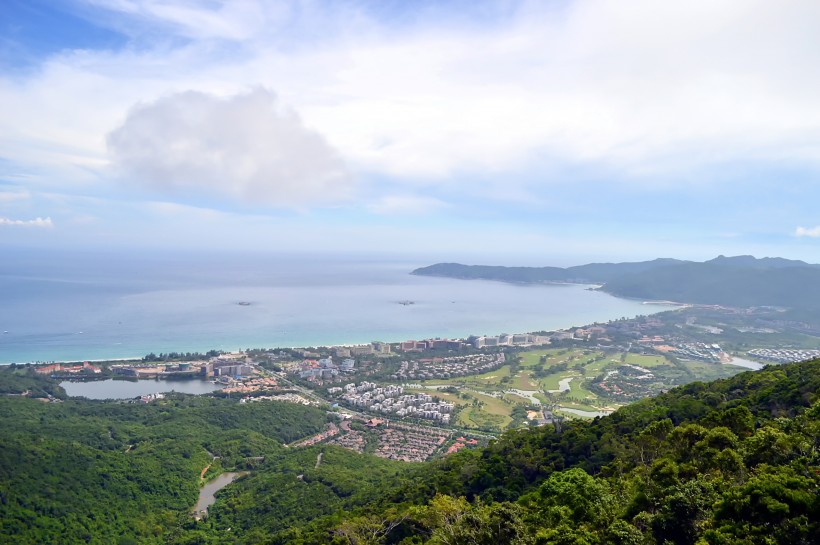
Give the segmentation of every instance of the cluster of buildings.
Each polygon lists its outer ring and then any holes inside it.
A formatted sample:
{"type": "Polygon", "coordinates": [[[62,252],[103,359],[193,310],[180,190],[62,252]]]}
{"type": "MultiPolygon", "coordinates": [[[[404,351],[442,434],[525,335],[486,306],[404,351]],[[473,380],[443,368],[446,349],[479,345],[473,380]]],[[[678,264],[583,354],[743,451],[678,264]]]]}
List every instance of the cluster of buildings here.
{"type": "Polygon", "coordinates": [[[502,334],[497,336],[471,336],[466,341],[475,348],[491,347],[498,346],[525,346],[532,345],[549,344],[549,337],[530,334],[502,334]]]}
{"type": "MultiPolygon", "coordinates": [[[[608,371],[600,381],[591,383],[592,389],[611,397],[624,400],[637,400],[652,394],[652,386],[656,379],[655,375],[647,369],[636,365],[624,364],[613,370],[608,371]]],[[[543,418],[547,419],[549,415],[545,414],[543,418]]]]}
{"type": "MultiPolygon", "coordinates": [[[[703,343],[697,342],[695,343],[681,343],[677,344],[670,350],[664,350],[682,358],[704,361],[714,363],[728,362],[731,358],[722,349],[717,343],[703,343]]],[[[657,350],[662,350],[658,346],[657,350]]]]}
{"type": "Polygon", "coordinates": [[[89,375],[93,375],[101,373],[101,368],[97,366],[93,365],[88,362],[84,362],[80,365],[66,366],[59,363],[36,367],[35,371],[40,374],[55,375],[74,375],[78,376],[89,375]]]}
{"type": "Polygon", "coordinates": [[[111,366],[111,371],[115,374],[137,378],[208,378],[215,377],[236,378],[247,377],[255,374],[255,368],[250,358],[240,352],[231,354],[223,354],[208,360],[202,360],[161,364],[120,364],[111,366]]]}
{"type": "Polygon", "coordinates": [[[442,350],[460,350],[465,344],[462,340],[439,339],[428,339],[426,340],[409,340],[400,343],[398,347],[401,351],[408,352],[420,352],[420,351],[437,349],[442,350]]]}
{"type": "Polygon", "coordinates": [[[246,394],[276,389],[278,388],[278,383],[276,379],[272,377],[257,377],[223,388],[220,392],[227,393],[239,393],[246,394]]]}
{"type": "MultiPolygon", "coordinates": [[[[374,455],[384,458],[413,462],[419,462],[427,460],[437,453],[442,452],[443,446],[451,436],[451,432],[447,430],[416,425],[382,421],[371,419],[367,426],[377,433],[378,443],[374,455]],[[378,426],[370,425],[378,421],[378,426]]],[[[369,441],[364,433],[351,428],[351,420],[345,420],[340,425],[341,433],[334,436],[327,443],[333,444],[359,452],[363,452],[369,441]]],[[[475,440],[470,441],[460,438],[465,446],[478,444],[475,440]]]]}
{"type": "Polygon", "coordinates": [[[750,350],[748,354],[757,358],[780,363],[785,363],[809,360],[811,359],[820,358],[820,350],[802,349],[768,349],[764,348],[750,350]]]}
{"type": "Polygon", "coordinates": [[[375,452],[376,455],[384,458],[412,462],[420,462],[429,459],[447,440],[450,436],[450,432],[446,430],[402,424],[394,424],[388,428],[379,430],[379,444],[375,452]]]}
{"type": "Polygon", "coordinates": [[[299,378],[313,381],[320,380],[331,380],[338,377],[342,374],[355,372],[355,360],[349,357],[345,357],[339,364],[334,363],[332,355],[318,360],[308,359],[290,368],[290,372],[297,375],[299,378]]]}
{"type": "Polygon", "coordinates": [[[299,441],[291,445],[293,447],[300,447],[309,446],[329,439],[339,434],[339,428],[333,423],[329,423],[325,429],[325,430],[315,435],[299,441]]]}
{"type": "Polygon", "coordinates": [[[503,346],[524,346],[542,344],[549,344],[549,337],[530,334],[502,334],[497,336],[471,336],[464,340],[456,339],[443,339],[439,338],[422,340],[410,340],[399,343],[398,349],[405,352],[432,350],[459,350],[467,345],[476,348],[503,346]]]}
{"type": "Polygon", "coordinates": [[[492,354],[475,354],[442,358],[421,359],[414,361],[405,361],[401,362],[399,370],[389,378],[393,380],[448,378],[474,374],[479,374],[497,369],[506,363],[506,355],[502,352],[492,354]]]}
{"type": "Polygon", "coordinates": [[[467,439],[463,436],[456,439],[453,445],[450,446],[446,452],[447,455],[452,454],[457,452],[469,446],[473,447],[478,445],[478,441],[475,438],[467,439]]]}
{"type": "Polygon", "coordinates": [[[390,344],[377,341],[369,344],[350,346],[342,346],[334,347],[333,351],[336,356],[342,358],[356,357],[386,354],[390,354],[392,350],[390,344]]]}
{"type": "Polygon", "coordinates": [[[365,448],[367,444],[367,440],[363,432],[351,429],[350,424],[350,420],[344,420],[340,426],[343,432],[343,434],[337,436],[328,442],[330,444],[334,444],[360,453],[364,452],[365,448]]]}
{"type": "Polygon", "coordinates": [[[379,387],[374,383],[364,381],[357,386],[354,382],[343,387],[328,388],[328,395],[338,395],[340,400],[352,406],[374,412],[391,413],[399,417],[421,418],[438,421],[448,425],[454,408],[452,403],[434,400],[432,396],[423,393],[405,394],[402,386],[393,386],[379,387]]]}
{"type": "Polygon", "coordinates": [[[598,324],[583,328],[576,328],[572,331],[566,332],[559,332],[551,336],[551,340],[559,340],[561,333],[570,334],[563,338],[570,338],[591,340],[593,339],[602,340],[600,336],[613,337],[629,337],[635,339],[646,339],[648,334],[664,326],[662,321],[653,317],[649,317],[641,320],[620,320],[611,322],[604,324],[598,324]]]}
{"type": "Polygon", "coordinates": [[[139,402],[145,404],[149,403],[156,400],[164,399],[165,395],[162,393],[156,393],[152,394],[144,395],[139,398],[139,402]]]}

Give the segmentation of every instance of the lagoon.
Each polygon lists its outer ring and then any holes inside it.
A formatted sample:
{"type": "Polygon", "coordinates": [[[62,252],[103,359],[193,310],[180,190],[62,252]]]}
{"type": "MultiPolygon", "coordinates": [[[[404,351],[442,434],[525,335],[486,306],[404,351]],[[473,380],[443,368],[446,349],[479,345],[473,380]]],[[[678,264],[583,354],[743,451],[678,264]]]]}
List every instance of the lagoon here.
{"type": "Polygon", "coordinates": [[[194,379],[182,380],[147,379],[134,381],[107,379],[108,380],[81,382],[77,381],[64,381],[60,383],[70,397],[84,397],[97,400],[110,399],[131,399],[145,395],[160,393],[174,392],[192,394],[204,394],[219,390],[222,386],[206,380],[194,379]]]}

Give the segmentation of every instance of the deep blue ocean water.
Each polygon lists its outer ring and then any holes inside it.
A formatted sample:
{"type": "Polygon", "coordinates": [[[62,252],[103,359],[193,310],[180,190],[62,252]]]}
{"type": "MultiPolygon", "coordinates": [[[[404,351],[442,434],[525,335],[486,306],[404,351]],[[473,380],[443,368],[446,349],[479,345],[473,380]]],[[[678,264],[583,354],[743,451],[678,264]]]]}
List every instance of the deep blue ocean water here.
{"type": "Polygon", "coordinates": [[[68,361],[136,357],[152,352],[226,350],[254,347],[319,346],[414,339],[551,330],[661,311],[665,308],[617,298],[579,286],[528,286],[491,282],[412,276],[408,272],[435,260],[392,258],[229,255],[115,254],[39,253],[33,251],[10,253],[0,266],[0,362],[68,361]]]}

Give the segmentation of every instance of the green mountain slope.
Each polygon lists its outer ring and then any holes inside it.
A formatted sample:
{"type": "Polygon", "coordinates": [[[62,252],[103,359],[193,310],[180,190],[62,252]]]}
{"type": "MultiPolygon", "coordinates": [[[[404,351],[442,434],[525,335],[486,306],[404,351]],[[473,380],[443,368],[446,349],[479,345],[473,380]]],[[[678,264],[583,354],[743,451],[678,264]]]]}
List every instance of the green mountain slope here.
{"type": "MultiPolygon", "coordinates": [[[[225,512],[240,511],[239,519],[270,534],[294,524],[304,524],[316,518],[370,499],[363,491],[409,467],[399,463],[376,460],[346,450],[317,447],[295,450],[282,445],[324,429],[328,414],[317,408],[281,402],[240,403],[236,400],[171,394],[152,404],[74,400],[51,403],[24,397],[0,397],[0,543],[31,544],[122,544],[197,543],[204,539],[216,539],[226,531],[216,516],[197,523],[189,516],[199,494],[200,474],[207,466],[206,480],[228,469],[251,472],[220,493],[216,508],[224,503],[225,512]],[[325,449],[322,466],[316,467],[317,455],[325,449]]],[[[61,390],[54,382],[21,368],[1,367],[0,382],[8,390],[25,389],[61,390]]],[[[240,534],[255,543],[250,531],[240,534]]]]}
{"type": "Polygon", "coordinates": [[[671,259],[657,259],[652,261],[629,263],[598,263],[566,268],[554,267],[515,267],[472,265],[464,265],[456,263],[441,263],[416,269],[410,274],[425,276],[438,276],[467,279],[480,279],[522,283],[576,282],[601,283],[626,275],[652,270],[657,268],[687,262],[671,259]]]}
{"type": "Polygon", "coordinates": [[[604,284],[602,290],[617,296],[649,300],[664,300],[700,304],[716,304],[741,307],[758,306],[777,306],[797,309],[820,310],[820,266],[778,258],[757,259],[751,256],[719,257],[703,263],[665,259],[634,263],[594,264],[566,268],[546,267],[541,268],[527,267],[471,266],[452,263],[442,263],[414,270],[410,274],[470,279],[480,279],[522,283],[583,282],[604,284]]]}
{"type": "Polygon", "coordinates": [[[707,384],[695,383],[622,409],[610,416],[589,422],[575,421],[532,430],[510,432],[481,452],[462,452],[419,471],[412,483],[392,491],[390,502],[327,524],[317,524],[311,533],[283,536],[275,543],[398,543],[681,544],[807,544],[820,542],[820,360],[765,369],[707,384]],[[367,527],[391,528],[372,538],[366,538],[367,527]]]}
{"type": "Polygon", "coordinates": [[[709,383],[694,383],[620,409],[610,416],[589,421],[564,421],[540,428],[510,431],[483,449],[463,452],[432,463],[404,465],[321,445],[305,449],[286,449],[281,442],[321,429],[327,416],[318,409],[272,402],[241,405],[234,400],[177,396],[149,405],[71,400],[58,404],[16,397],[0,397],[0,542],[27,543],[326,544],[629,544],[634,545],[811,544],[820,542],[820,360],[816,361],[776,366],[709,383]],[[205,521],[195,522],[188,514],[197,494],[200,470],[212,463],[206,477],[227,469],[251,470],[250,474],[224,490],[205,521]]]}
{"type": "Polygon", "coordinates": [[[760,306],[776,306],[812,310],[820,308],[820,268],[808,266],[797,266],[772,268],[743,266],[711,261],[704,263],[689,263],[655,269],[613,279],[606,283],[603,290],[614,295],[643,299],[670,300],[689,303],[716,304],[739,307],[760,306]]]}

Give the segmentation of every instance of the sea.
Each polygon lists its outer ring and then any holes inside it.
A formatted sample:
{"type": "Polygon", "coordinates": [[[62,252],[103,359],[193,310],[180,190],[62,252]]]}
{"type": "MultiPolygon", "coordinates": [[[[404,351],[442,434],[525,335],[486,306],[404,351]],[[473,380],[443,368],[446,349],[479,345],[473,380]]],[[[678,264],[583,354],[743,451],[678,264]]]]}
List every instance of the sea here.
{"type": "Polygon", "coordinates": [[[0,363],[103,360],[141,357],[149,353],[231,351],[247,348],[263,348],[349,345],[377,341],[394,342],[413,339],[447,338],[554,330],[663,311],[666,307],[617,298],[583,285],[520,285],[489,281],[448,279],[410,275],[411,270],[436,262],[425,257],[248,253],[58,252],[52,251],[10,250],[0,265],[0,363]]]}

